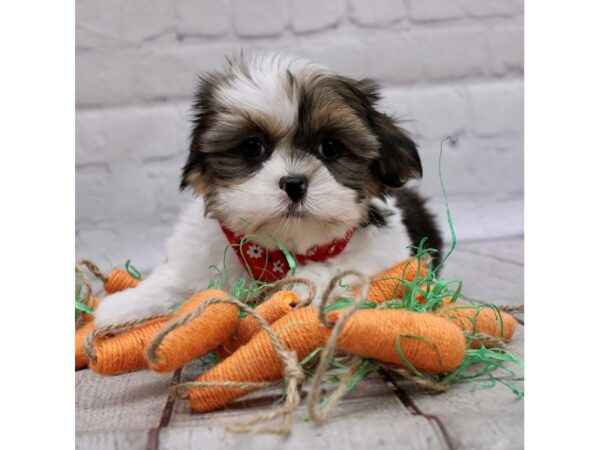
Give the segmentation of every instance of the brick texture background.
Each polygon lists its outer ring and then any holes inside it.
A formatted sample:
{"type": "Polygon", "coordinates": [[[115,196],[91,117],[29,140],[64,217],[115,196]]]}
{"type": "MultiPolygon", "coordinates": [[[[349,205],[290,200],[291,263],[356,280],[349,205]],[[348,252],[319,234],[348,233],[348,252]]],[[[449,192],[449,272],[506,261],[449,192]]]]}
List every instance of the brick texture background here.
{"type": "Polygon", "coordinates": [[[191,98],[198,73],[223,66],[226,56],[237,50],[280,50],[322,62],[340,73],[354,77],[374,77],[384,86],[382,108],[401,117],[419,144],[426,174],[419,187],[428,197],[442,224],[447,229],[437,170],[440,139],[450,134],[459,138],[455,145],[445,147],[444,176],[459,240],[522,235],[523,225],[523,0],[87,0],[76,0],[76,256],[94,259],[102,265],[119,264],[130,258],[145,270],[164,259],[163,243],[189,193],[178,192],[179,171],[187,152],[191,98]]]}

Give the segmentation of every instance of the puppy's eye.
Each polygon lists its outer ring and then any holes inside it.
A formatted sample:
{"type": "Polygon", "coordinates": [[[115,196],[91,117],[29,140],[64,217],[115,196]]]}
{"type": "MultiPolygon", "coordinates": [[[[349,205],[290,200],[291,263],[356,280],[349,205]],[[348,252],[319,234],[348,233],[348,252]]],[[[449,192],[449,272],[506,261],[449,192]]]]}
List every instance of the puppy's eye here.
{"type": "Polygon", "coordinates": [[[265,155],[266,149],[264,145],[260,140],[253,138],[247,139],[241,143],[240,148],[246,156],[252,159],[258,159],[265,155]]]}
{"type": "Polygon", "coordinates": [[[334,138],[329,137],[325,137],[319,145],[317,150],[319,154],[323,159],[327,160],[331,160],[337,157],[345,148],[343,144],[338,140],[334,138]]]}

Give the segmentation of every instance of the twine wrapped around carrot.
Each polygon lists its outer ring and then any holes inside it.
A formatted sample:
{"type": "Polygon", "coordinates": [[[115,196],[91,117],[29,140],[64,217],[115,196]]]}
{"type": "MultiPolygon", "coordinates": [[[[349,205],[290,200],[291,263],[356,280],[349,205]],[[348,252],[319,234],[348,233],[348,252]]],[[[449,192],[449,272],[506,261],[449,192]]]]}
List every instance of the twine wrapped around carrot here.
{"type": "Polygon", "coordinates": [[[83,344],[85,338],[95,327],[94,321],[87,321],[87,323],[80,328],[76,330],[75,335],[75,370],[85,369],[88,365],[88,358],[85,352],[83,344]]]}
{"type": "MultiPolygon", "coordinates": [[[[283,377],[286,367],[281,357],[289,358],[288,352],[293,352],[295,361],[306,356],[325,342],[325,336],[321,325],[313,308],[305,307],[293,311],[269,326],[256,312],[252,311],[253,317],[260,323],[263,330],[258,333],[245,345],[241,347],[229,357],[198,377],[195,382],[180,384],[174,391],[175,395],[181,398],[189,398],[192,410],[202,412],[211,411],[222,407],[233,400],[261,387],[269,385],[283,377]]],[[[303,377],[302,370],[294,376],[303,377]]]]}
{"type": "Polygon", "coordinates": [[[93,319],[93,312],[97,307],[99,302],[99,298],[93,295],[93,291],[91,283],[80,266],[76,264],[75,267],[75,328],[78,329],[88,322],[93,319]]]}
{"type": "MultiPolygon", "coordinates": [[[[254,383],[271,382],[281,379],[284,374],[284,366],[266,331],[260,331],[247,344],[241,347],[229,357],[198,377],[196,381],[200,383],[225,381],[240,385],[235,387],[227,387],[226,384],[209,387],[191,389],[188,393],[191,408],[195,411],[204,412],[220,408],[235,399],[255,390],[254,383]]],[[[301,359],[317,348],[323,345],[325,341],[324,331],[313,308],[307,307],[295,310],[274,323],[270,326],[284,348],[295,352],[296,358],[301,359]]]]}
{"type": "MultiPolygon", "coordinates": [[[[301,301],[297,294],[292,291],[284,291],[277,292],[267,300],[256,307],[255,311],[270,325],[292,311],[301,301]]],[[[240,347],[250,341],[253,336],[260,331],[261,327],[258,321],[252,316],[247,316],[240,320],[235,331],[217,350],[217,355],[220,361],[229,356],[240,347]]]]}
{"type": "Polygon", "coordinates": [[[170,319],[170,314],[162,314],[155,317],[113,325],[94,330],[88,334],[84,341],[84,348],[89,360],[89,367],[96,372],[105,375],[115,375],[147,368],[147,364],[144,354],[144,349],[159,331],[170,319]]]}
{"type": "Polygon", "coordinates": [[[271,385],[283,376],[286,380],[286,397],[283,405],[269,412],[238,423],[228,425],[229,430],[239,432],[270,433],[288,435],[291,429],[291,415],[300,402],[298,385],[305,376],[298,362],[298,357],[303,357],[321,345],[325,341],[322,329],[313,309],[306,307],[297,309],[274,323],[272,327],[253,309],[235,298],[228,299],[208,299],[198,308],[198,315],[211,305],[217,303],[228,303],[236,305],[241,311],[251,316],[260,324],[262,331],[258,333],[245,345],[239,348],[235,353],[200,376],[196,381],[181,383],[171,388],[171,395],[181,399],[189,399],[192,409],[199,411],[209,411],[223,406],[232,400],[259,388],[271,385]],[[273,427],[256,425],[275,418],[283,415],[283,425],[273,427]]]}
{"type": "Polygon", "coordinates": [[[129,261],[126,262],[126,269],[117,268],[112,270],[107,276],[101,272],[97,265],[90,261],[85,259],[80,261],[80,264],[86,266],[91,273],[103,282],[106,293],[110,294],[130,288],[136,287],[142,279],[138,271],[130,265],[129,261]]]}
{"type": "Polygon", "coordinates": [[[180,367],[186,363],[211,351],[224,342],[234,331],[238,323],[238,311],[236,306],[231,304],[213,304],[200,314],[193,314],[204,301],[211,298],[220,299],[230,298],[228,294],[218,289],[210,289],[194,295],[181,306],[172,316],[172,320],[163,327],[148,345],[145,351],[145,357],[149,367],[153,370],[160,372],[170,371],[180,367]]]}
{"type": "MultiPolygon", "coordinates": [[[[138,320],[123,324],[112,325],[89,333],[84,343],[90,361],[89,366],[96,372],[107,375],[113,375],[148,368],[161,372],[170,371],[180,367],[186,363],[209,352],[224,342],[233,332],[238,324],[237,307],[230,304],[212,304],[200,314],[196,313],[199,307],[208,299],[227,299],[230,295],[220,290],[212,289],[195,294],[173,314],[164,313],[154,318],[138,320]]],[[[249,323],[248,333],[253,328],[249,323]]]]}
{"type": "Polygon", "coordinates": [[[347,270],[333,278],[323,296],[319,309],[319,320],[326,326],[327,344],[321,353],[321,358],[315,372],[313,383],[307,398],[309,418],[318,424],[323,423],[338,401],[347,391],[349,381],[364,364],[371,364],[371,370],[379,365],[366,362],[361,357],[374,358],[380,363],[389,363],[399,367],[409,378],[422,385],[433,385],[418,370],[434,373],[448,372],[459,367],[463,361],[465,349],[465,339],[462,331],[444,319],[427,313],[420,313],[399,309],[358,309],[366,300],[370,287],[368,278],[361,273],[353,270],[347,270]],[[321,384],[334,352],[337,348],[355,355],[347,371],[325,405],[321,404],[321,384]],[[336,285],[347,275],[353,275],[359,278],[361,292],[355,296],[353,302],[343,309],[334,311],[327,314],[326,310],[336,285]],[[411,372],[418,374],[420,378],[414,377],[402,367],[409,367],[411,372]]]}
{"type": "Polygon", "coordinates": [[[93,322],[94,317],[93,312],[97,307],[100,299],[92,294],[92,287],[90,282],[80,267],[76,265],[75,268],[75,328],[75,370],[79,370],[88,366],[88,359],[83,347],[83,342],[87,334],[93,330],[95,326],[93,322]]]}
{"type": "Polygon", "coordinates": [[[370,301],[373,282],[367,280],[363,274],[352,270],[348,270],[334,277],[324,295],[319,310],[319,315],[322,322],[334,327],[325,331],[337,348],[352,354],[374,359],[399,366],[412,368],[429,373],[441,373],[448,372],[460,366],[464,356],[465,338],[462,332],[445,319],[431,314],[411,311],[404,309],[357,309],[365,300],[365,290],[370,301]],[[325,314],[333,288],[334,283],[348,275],[360,277],[363,293],[356,296],[352,306],[325,314]]]}

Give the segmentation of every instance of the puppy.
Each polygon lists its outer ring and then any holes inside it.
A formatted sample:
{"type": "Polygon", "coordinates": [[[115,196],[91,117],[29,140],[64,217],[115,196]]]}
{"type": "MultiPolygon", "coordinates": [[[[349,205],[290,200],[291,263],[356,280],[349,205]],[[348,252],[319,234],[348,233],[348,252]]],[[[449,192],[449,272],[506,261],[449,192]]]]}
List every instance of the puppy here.
{"type": "Polygon", "coordinates": [[[299,264],[296,275],[316,281],[319,295],[338,271],[353,268],[374,274],[410,256],[424,237],[428,246],[441,250],[441,240],[438,228],[419,195],[403,186],[409,179],[422,177],[422,168],[416,145],[395,120],[377,109],[378,87],[370,80],[355,80],[338,75],[318,64],[279,54],[264,54],[248,57],[235,57],[223,72],[209,74],[201,80],[194,107],[195,115],[188,158],[183,169],[181,188],[191,188],[195,198],[183,212],[173,234],[166,242],[167,262],[159,266],[135,288],[108,296],[95,312],[98,326],[140,318],[165,311],[183,301],[190,293],[205,289],[215,277],[214,265],[223,269],[225,286],[242,277],[272,281],[287,274],[289,266],[280,244],[295,256],[299,264]]]}

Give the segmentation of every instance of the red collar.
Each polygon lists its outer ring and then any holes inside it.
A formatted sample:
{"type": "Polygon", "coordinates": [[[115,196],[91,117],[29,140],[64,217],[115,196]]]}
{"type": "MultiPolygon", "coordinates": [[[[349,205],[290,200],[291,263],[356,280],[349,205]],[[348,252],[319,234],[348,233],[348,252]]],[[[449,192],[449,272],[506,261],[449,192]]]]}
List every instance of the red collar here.
{"type": "MultiPolygon", "coordinates": [[[[247,271],[254,279],[269,283],[273,282],[284,277],[290,269],[284,252],[279,249],[273,250],[268,250],[256,243],[247,240],[242,244],[243,236],[238,235],[221,224],[221,227],[227,239],[236,253],[240,261],[247,271]]],[[[328,243],[311,247],[304,255],[293,255],[296,260],[300,265],[304,265],[311,261],[321,262],[337,256],[345,249],[355,230],[352,227],[343,238],[333,240],[328,243]]]]}

